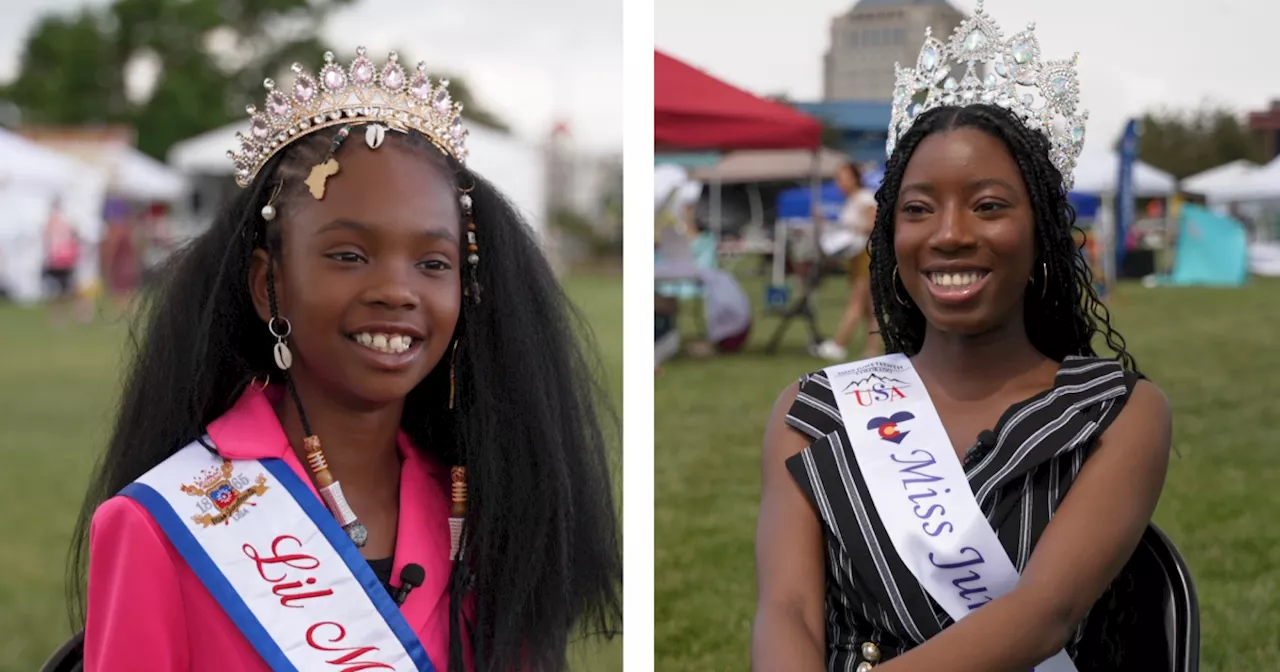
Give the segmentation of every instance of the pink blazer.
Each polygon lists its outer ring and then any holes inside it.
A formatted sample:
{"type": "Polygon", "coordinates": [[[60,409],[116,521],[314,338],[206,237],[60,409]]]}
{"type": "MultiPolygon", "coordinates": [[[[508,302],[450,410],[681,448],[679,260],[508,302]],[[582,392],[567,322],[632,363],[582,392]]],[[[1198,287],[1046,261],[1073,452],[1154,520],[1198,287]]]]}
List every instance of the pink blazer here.
{"type": "MultiPolygon", "coordinates": [[[[174,671],[209,672],[270,670],[189,567],[147,511],[132,499],[117,495],[97,509],[91,525],[85,649],[85,672],[133,672],[174,671]]],[[[410,593],[401,610],[409,625],[416,631],[437,671],[448,670],[449,600],[448,471],[413,446],[401,432],[399,446],[403,461],[400,492],[400,510],[392,583],[398,586],[401,567],[412,562],[426,569],[424,583],[410,593]]],[[[209,435],[222,456],[232,459],[282,458],[319,498],[305,469],[290,448],[267,394],[250,388],[227,413],[208,426],[209,435]]],[[[471,652],[464,642],[468,670],[472,668],[471,652]]]]}

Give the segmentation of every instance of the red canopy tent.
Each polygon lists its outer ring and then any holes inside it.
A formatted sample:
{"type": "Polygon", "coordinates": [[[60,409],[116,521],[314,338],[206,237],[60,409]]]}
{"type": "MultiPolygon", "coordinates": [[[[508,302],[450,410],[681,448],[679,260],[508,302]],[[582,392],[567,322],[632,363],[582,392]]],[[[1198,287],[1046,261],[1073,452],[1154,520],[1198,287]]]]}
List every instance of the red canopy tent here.
{"type": "Polygon", "coordinates": [[[822,129],[819,121],[786,105],[763,99],[730,85],[655,49],[655,148],[660,151],[693,150],[819,148],[822,129]]]}

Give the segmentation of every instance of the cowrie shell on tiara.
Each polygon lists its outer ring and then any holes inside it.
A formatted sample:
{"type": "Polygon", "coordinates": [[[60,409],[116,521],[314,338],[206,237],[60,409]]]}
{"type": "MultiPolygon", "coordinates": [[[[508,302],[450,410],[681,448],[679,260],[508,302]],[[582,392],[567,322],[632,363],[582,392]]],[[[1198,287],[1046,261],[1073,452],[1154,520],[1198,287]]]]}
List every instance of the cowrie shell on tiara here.
{"type": "Polygon", "coordinates": [[[366,143],[370,149],[376,149],[381,146],[385,138],[386,128],[378,124],[372,124],[367,127],[365,134],[365,139],[366,143]]]}

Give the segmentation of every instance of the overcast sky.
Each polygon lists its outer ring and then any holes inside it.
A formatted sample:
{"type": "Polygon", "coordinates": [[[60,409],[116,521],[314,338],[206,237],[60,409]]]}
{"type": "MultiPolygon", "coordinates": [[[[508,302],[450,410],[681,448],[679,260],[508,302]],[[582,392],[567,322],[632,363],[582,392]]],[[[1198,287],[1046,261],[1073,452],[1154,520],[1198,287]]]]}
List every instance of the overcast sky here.
{"type": "MultiPolygon", "coordinates": [[[[357,0],[353,7],[333,16],[326,27],[326,37],[339,48],[351,49],[363,43],[379,64],[390,49],[401,48],[433,66],[464,76],[480,100],[511,124],[522,137],[540,141],[559,117],[567,119],[576,142],[591,152],[621,152],[622,60],[622,0],[470,0],[454,2],[425,2],[421,0],[357,0]]],[[[32,2],[5,1],[0,30],[0,81],[9,81],[17,71],[19,54],[28,32],[40,15],[52,11],[71,11],[85,4],[106,5],[107,0],[36,0],[32,2]]]]}
{"type": "MultiPolygon", "coordinates": [[[[1193,107],[1207,98],[1243,110],[1264,109],[1272,97],[1280,98],[1280,61],[1272,53],[1280,20],[1280,1],[1266,0],[987,0],[985,8],[1008,35],[1020,31],[1028,21],[1034,21],[1044,56],[1055,59],[1079,51],[1083,106],[1091,112],[1087,143],[1110,143],[1119,133],[1127,116],[1164,105],[1193,107]]],[[[851,9],[855,0],[736,0],[731,11],[723,0],[655,0],[655,47],[756,94],[786,93],[798,100],[816,100],[821,98],[822,56],[829,46],[830,19],[851,9]]],[[[953,6],[970,15],[976,6],[976,0],[953,0],[953,6]]]]}

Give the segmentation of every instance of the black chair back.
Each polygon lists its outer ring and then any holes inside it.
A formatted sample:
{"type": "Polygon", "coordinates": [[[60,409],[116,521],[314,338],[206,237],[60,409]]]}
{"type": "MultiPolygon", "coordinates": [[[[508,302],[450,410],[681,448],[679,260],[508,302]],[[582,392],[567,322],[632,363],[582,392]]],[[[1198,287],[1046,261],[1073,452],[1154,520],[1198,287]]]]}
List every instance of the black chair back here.
{"type": "Polygon", "coordinates": [[[83,672],[84,638],[84,632],[80,631],[75,634],[56,651],[45,663],[39,672],[83,672]]]}
{"type": "Polygon", "coordinates": [[[1124,670],[1149,670],[1155,672],[1198,672],[1200,633],[1199,603],[1194,584],[1185,562],[1174,545],[1156,525],[1150,524],[1129,562],[1099,601],[1087,624],[1076,659],[1079,672],[1114,672],[1124,670]]]}

